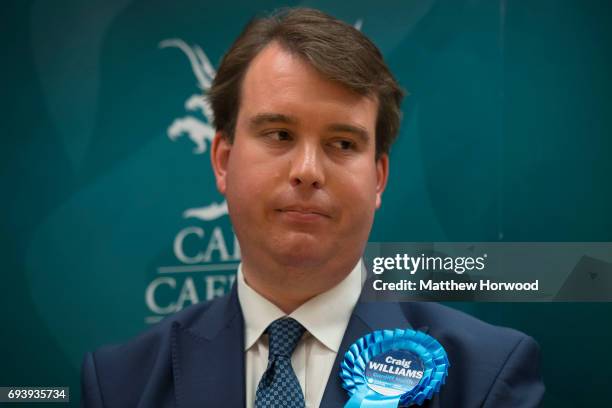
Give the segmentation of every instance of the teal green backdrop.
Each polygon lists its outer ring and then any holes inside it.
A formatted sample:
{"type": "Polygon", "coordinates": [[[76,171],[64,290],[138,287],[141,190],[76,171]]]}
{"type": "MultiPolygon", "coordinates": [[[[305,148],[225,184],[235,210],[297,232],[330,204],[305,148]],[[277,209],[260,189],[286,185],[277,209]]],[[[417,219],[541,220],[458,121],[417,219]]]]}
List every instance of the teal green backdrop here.
{"type": "MultiPolygon", "coordinates": [[[[240,256],[221,196],[215,190],[209,163],[210,114],[200,100],[221,57],[250,18],[286,5],[317,7],[359,28],[379,46],[394,73],[408,93],[400,135],[391,155],[391,178],[371,236],[372,242],[612,241],[612,164],[611,7],[607,2],[481,0],[248,2],[110,0],[88,1],[5,1],[1,17],[2,72],[0,178],[3,187],[0,205],[1,296],[0,385],[71,386],[72,405],[78,406],[80,361],[84,352],[107,343],[125,341],[174,311],[225,292],[231,285],[240,256]]],[[[452,303],[456,307],[492,323],[513,327],[532,335],[542,346],[543,373],[547,388],[545,407],[611,406],[609,369],[612,365],[612,305],[608,303],[502,304],[452,303]]]]}

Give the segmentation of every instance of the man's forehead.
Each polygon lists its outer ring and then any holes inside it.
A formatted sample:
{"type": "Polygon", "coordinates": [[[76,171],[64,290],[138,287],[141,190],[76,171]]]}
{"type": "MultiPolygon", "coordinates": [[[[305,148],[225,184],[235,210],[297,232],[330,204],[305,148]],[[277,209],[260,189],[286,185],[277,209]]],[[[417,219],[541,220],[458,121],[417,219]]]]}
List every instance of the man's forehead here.
{"type": "MultiPolygon", "coordinates": [[[[314,108],[327,109],[334,111],[344,111],[346,115],[361,122],[365,121],[363,115],[376,117],[378,102],[374,96],[369,97],[357,93],[341,83],[327,79],[309,63],[302,58],[288,51],[277,42],[273,42],[267,46],[254,58],[246,72],[241,91],[241,115],[246,108],[250,120],[254,117],[260,115],[259,120],[268,119],[264,114],[271,114],[284,115],[286,119],[292,119],[291,108],[293,104],[301,107],[305,105],[320,104],[314,108]]],[[[368,123],[360,123],[364,126],[370,127],[368,123]]]]}

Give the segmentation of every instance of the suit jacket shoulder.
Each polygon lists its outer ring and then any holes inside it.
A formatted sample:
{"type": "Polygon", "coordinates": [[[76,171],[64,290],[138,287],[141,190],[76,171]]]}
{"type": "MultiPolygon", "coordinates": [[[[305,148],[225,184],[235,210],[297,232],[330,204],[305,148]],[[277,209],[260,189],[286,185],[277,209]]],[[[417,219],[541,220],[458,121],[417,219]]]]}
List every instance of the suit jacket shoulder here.
{"type": "Polygon", "coordinates": [[[538,344],[530,337],[513,329],[491,325],[457,310],[436,303],[414,302],[402,304],[402,309],[412,325],[424,329],[441,343],[447,352],[451,365],[448,378],[440,393],[440,406],[448,406],[521,407],[538,407],[545,390],[540,374],[540,352],[538,344]]]}
{"type": "MultiPolygon", "coordinates": [[[[230,300],[231,294],[211,301],[191,306],[165,319],[138,336],[124,344],[105,346],[86,354],[83,362],[81,375],[82,391],[82,406],[91,407],[138,407],[179,406],[179,391],[189,388],[191,384],[200,377],[190,378],[188,372],[191,368],[187,357],[184,348],[205,348],[218,333],[230,327],[237,326],[233,329],[240,332],[242,323],[240,312],[230,300]]],[[[190,406],[184,401],[189,399],[188,395],[182,402],[184,406],[190,406]]]]}

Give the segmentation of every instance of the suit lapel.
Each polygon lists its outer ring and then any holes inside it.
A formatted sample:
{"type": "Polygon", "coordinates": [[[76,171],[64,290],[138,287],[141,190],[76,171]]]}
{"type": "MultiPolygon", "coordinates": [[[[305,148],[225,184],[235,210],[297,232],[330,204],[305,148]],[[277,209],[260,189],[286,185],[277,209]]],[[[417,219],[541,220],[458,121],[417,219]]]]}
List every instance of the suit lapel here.
{"type": "Polygon", "coordinates": [[[176,407],[218,406],[243,407],[245,399],[244,358],[244,322],[237,297],[236,285],[235,284],[229,296],[214,302],[195,321],[184,324],[174,322],[172,329],[172,358],[176,403],[176,407]]]}
{"type": "Polygon", "coordinates": [[[386,329],[407,328],[411,328],[401,308],[399,303],[375,302],[363,302],[361,299],[357,304],[350,319],[337,355],[325,389],[320,407],[323,408],[335,408],[344,406],[348,398],[348,394],[342,387],[342,382],[340,378],[340,365],[348,348],[359,338],[373,331],[386,329]]]}

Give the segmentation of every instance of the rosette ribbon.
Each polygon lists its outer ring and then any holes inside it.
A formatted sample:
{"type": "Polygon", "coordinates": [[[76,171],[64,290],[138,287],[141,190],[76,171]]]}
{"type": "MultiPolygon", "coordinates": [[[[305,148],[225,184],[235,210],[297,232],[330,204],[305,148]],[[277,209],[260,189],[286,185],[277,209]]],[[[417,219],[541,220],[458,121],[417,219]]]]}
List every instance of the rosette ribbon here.
{"type": "Polygon", "coordinates": [[[415,405],[421,405],[424,401],[433,397],[445,382],[450,365],[445,351],[441,344],[432,337],[420,331],[396,329],[377,331],[367,334],[356,341],[348,350],[341,365],[341,376],[343,388],[348,392],[350,398],[344,408],[394,408],[415,405]],[[371,385],[373,380],[367,377],[368,363],[373,359],[394,352],[407,353],[418,358],[422,370],[422,378],[410,385],[393,386],[399,388],[397,392],[387,393],[382,393],[371,385]]]}

